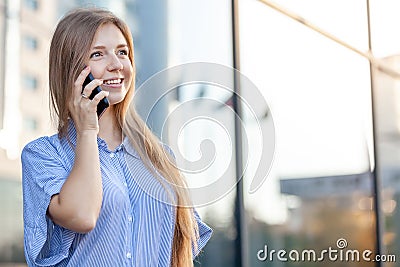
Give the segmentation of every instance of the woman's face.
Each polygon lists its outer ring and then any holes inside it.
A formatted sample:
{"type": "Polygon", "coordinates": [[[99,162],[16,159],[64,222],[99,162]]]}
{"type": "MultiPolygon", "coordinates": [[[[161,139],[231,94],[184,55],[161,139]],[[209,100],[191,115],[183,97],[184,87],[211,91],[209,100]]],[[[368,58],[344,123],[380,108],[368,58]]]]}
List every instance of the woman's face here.
{"type": "Polygon", "coordinates": [[[128,56],[129,52],[128,44],[121,31],[113,23],[108,23],[99,27],[96,33],[91,47],[89,60],[88,64],[91,68],[91,72],[94,78],[103,80],[102,90],[108,91],[109,93],[108,99],[111,105],[113,105],[123,101],[132,81],[133,69],[131,62],[128,56]]]}

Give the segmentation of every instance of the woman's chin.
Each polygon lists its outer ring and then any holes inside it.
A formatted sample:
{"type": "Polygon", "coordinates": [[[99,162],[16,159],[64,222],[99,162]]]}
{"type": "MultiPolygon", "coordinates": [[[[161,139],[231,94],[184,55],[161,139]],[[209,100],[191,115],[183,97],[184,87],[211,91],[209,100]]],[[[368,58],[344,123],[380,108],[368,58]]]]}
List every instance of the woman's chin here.
{"type": "Polygon", "coordinates": [[[110,93],[109,97],[108,95],[108,100],[110,104],[110,105],[114,105],[119,103],[123,101],[125,97],[125,94],[112,94],[110,93]]]}

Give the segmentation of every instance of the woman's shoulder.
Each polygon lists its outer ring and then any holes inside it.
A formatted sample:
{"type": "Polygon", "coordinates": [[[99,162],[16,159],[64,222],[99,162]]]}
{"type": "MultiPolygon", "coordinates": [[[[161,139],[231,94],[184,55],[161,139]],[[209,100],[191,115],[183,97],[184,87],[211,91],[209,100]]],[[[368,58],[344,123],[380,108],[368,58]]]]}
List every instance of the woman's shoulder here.
{"type": "Polygon", "coordinates": [[[23,157],[23,155],[33,151],[36,153],[40,153],[41,151],[45,153],[51,153],[51,151],[58,151],[61,145],[61,140],[59,139],[57,134],[53,134],[55,135],[46,136],[42,136],[30,141],[23,148],[21,153],[23,157]]]}
{"type": "Polygon", "coordinates": [[[59,142],[59,139],[57,134],[52,134],[54,135],[45,135],[38,137],[37,138],[30,141],[24,146],[26,147],[30,147],[44,144],[49,143],[59,142]]]}

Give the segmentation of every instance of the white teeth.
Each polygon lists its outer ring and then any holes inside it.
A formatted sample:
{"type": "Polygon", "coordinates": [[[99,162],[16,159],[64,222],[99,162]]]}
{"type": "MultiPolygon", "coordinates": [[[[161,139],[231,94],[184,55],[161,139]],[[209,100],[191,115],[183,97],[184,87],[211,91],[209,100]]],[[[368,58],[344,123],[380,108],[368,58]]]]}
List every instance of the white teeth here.
{"type": "Polygon", "coordinates": [[[109,84],[107,85],[114,84],[119,84],[123,81],[120,79],[117,79],[113,80],[109,80],[102,82],[105,84],[109,84]]]}

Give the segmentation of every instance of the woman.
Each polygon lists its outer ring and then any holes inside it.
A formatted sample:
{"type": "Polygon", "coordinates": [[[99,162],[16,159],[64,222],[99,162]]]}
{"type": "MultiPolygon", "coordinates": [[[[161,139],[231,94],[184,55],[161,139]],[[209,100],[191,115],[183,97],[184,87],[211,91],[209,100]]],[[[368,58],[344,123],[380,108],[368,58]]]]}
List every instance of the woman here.
{"type": "Polygon", "coordinates": [[[193,259],[205,245],[211,236],[211,229],[202,222],[190,203],[183,178],[173,163],[170,150],[153,135],[133,109],[128,109],[134,90],[135,75],[132,38],[126,24],[109,11],[98,9],[76,9],[64,16],[57,26],[50,47],[49,77],[50,97],[58,125],[58,135],[42,137],[27,144],[22,153],[25,257],[29,266],[193,266],[193,259]],[[110,105],[100,117],[96,114],[98,102],[106,97],[110,105]],[[103,90],[92,99],[88,97],[98,85],[103,90]],[[95,79],[83,87],[83,82],[90,72],[95,79]]]}

